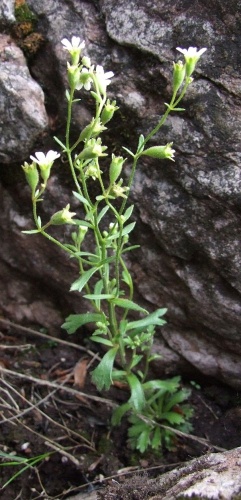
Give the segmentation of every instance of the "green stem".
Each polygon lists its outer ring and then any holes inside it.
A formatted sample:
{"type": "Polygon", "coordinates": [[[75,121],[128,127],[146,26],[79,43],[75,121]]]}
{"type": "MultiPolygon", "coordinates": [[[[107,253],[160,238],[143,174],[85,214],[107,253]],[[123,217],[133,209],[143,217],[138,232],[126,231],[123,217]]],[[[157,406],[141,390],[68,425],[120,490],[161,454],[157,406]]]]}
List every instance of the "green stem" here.
{"type": "Polygon", "coordinates": [[[123,200],[119,213],[119,215],[122,215],[124,211],[128,200],[131,187],[133,182],[136,169],[139,156],[135,155],[134,158],[131,170],[131,172],[128,183],[128,193],[127,198],[123,199],[123,200]]]}
{"type": "Polygon", "coordinates": [[[72,114],[72,110],[74,94],[75,89],[71,87],[70,92],[70,96],[68,102],[67,116],[66,133],[66,152],[73,179],[76,187],[79,194],[82,194],[82,191],[76,175],[72,158],[72,148],[70,148],[70,130],[72,114]]]}

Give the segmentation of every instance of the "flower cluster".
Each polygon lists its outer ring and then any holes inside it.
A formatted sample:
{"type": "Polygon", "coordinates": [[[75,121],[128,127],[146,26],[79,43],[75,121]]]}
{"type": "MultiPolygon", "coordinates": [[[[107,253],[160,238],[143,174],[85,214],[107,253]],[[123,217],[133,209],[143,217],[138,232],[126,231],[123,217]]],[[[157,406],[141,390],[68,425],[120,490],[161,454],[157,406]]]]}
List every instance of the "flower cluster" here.
{"type": "Polygon", "coordinates": [[[115,74],[111,71],[105,73],[103,67],[99,65],[96,66],[96,70],[91,63],[90,58],[86,56],[82,57],[80,65],[80,59],[81,51],[85,46],[85,41],[80,42],[80,37],[73,36],[70,42],[66,37],[62,41],[63,48],[68,51],[71,57],[71,64],[67,63],[68,72],[68,76],[70,87],[74,90],[79,90],[82,88],[89,91],[93,85],[94,90],[104,96],[106,95],[107,86],[111,83],[111,79],[115,74]]]}

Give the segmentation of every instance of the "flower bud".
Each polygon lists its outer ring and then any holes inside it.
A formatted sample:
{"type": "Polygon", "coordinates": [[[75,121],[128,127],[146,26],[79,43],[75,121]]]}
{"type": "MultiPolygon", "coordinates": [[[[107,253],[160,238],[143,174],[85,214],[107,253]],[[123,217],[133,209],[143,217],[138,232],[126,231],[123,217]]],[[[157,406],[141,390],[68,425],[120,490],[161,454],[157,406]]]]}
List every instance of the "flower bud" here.
{"type": "Polygon", "coordinates": [[[77,214],[69,211],[70,205],[68,204],[65,208],[57,212],[51,217],[50,222],[53,225],[74,224],[76,223],[71,219],[77,214]]]}
{"type": "Polygon", "coordinates": [[[110,195],[114,197],[114,198],[121,197],[126,199],[127,198],[127,194],[125,194],[129,192],[129,187],[122,187],[123,179],[119,179],[121,180],[116,184],[113,185],[110,192],[110,195]]]}
{"type": "Polygon", "coordinates": [[[154,146],[147,149],[142,152],[142,155],[146,155],[152,157],[152,158],[165,159],[169,159],[173,161],[174,161],[174,157],[175,149],[174,151],[171,147],[173,143],[169,143],[164,146],[154,146]]]}
{"type": "Polygon", "coordinates": [[[80,246],[84,239],[88,230],[88,227],[80,225],[78,229],[78,233],[76,239],[77,244],[80,246]]]}
{"type": "Polygon", "coordinates": [[[107,155],[103,152],[108,148],[106,146],[102,146],[101,144],[101,140],[100,138],[96,139],[92,138],[94,139],[90,139],[86,144],[85,147],[82,152],[78,155],[78,159],[84,159],[84,160],[97,158],[98,157],[106,156],[107,155]]]}
{"type": "Polygon", "coordinates": [[[83,66],[84,66],[89,69],[90,69],[91,65],[91,61],[89,57],[88,56],[84,56],[82,59],[82,62],[83,66]]]}
{"type": "Polygon", "coordinates": [[[23,170],[25,174],[26,179],[28,183],[31,188],[32,192],[32,194],[34,194],[39,181],[39,175],[36,163],[29,164],[26,162],[24,162],[24,165],[22,165],[23,170]]]}
{"type": "Polygon", "coordinates": [[[87,139],[93,138],[97,136],[107,128],[102,124],[99,118],[96,121],[94,118],[90,121],[92,122],[86,126],[82,131],[79,137],[79,141],[84,141],[87,139]]]}
{"type": "Polygon", "coordinates": [[[43,181],[44,181],[44,185],[46,185],[48,179],[49,179],[51,171],[51,166],[49,165],[44,165],[46,166],[39,165],[40,170],[40,174],[43,181]]]}
{"type": "Polygon", "coordinates": [[[115,111],[119,109],[117,105],[116,107],[116,102],[115,100],[111,102],[110,101],[109,99],[108,99],[104,108],[101,115],[101,120],[103,124],[105,124],[111,120],[113,116],[115,111]]]}
{"type": "Polygon", "coordinates": [[[74,89],[79,86],[78,85],[80,80],[80,69],[78,65],[71,65],[68,63],[67,62],[68,74],[68,79],[70,88],[74,89]]]}
{"type": "Polygon", "coordinates": [[[113,153],[112,155],[112,159],[109,171],[109,175],[110,183],[113,184],[114,184],[116,180],[117,180],[121,173],[124,161],[123,157],[116,157],[113,153]]]}
{"type": "Polygon", "coordinates": [[[86,168],[84,174],[86,179],[90,177],[94,180],[98,179],[101,172],[102,173],[99,169],[95,162],[96,161],[93,161],[89,163],[89,164],[86,168]]]}
{"type": "Polygon", "coordinates": [[[180,61],[176,62],[178,63],[173,63],[173,92],[175,93],[178,91],[182,84],[184,80],[186,71],[185,65],[180,61]]]}
{"type": "Polygon", "coordinates": [[[83,87],[88,91],[91,89],[92,81],[93,81],[91,73],[85,66],[80,72],[79,75],[79,80],[78,84],[76,88],[79,90],[83,87]]]}

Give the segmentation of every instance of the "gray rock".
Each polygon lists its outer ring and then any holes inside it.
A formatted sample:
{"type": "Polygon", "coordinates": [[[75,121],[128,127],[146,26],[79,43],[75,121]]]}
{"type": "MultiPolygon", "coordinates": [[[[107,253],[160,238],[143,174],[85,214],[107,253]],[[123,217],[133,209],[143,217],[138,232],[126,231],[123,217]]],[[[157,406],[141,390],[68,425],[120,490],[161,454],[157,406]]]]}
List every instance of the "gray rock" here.
{"type": "MultiPolygon", "coordinates": [[[[133,240],[141,245],[141,249],[128,256],[136,286],[136,299],[151,309],[168,306],[168,324],[162,331],[162,342],[158,343],[159,331],[154,348],[160,353],[163,343],[170,360],[170,367],[160,361],[153,366],[160,375],[170,373],[174,370],[190,371],[190,365],[205,375],[213,376],[237,388],[241,388],[241,297],[240,160],[241,154],[240,133],[241,55],[238,22],[240,3],[232,0],[227,5],[218,0],[206,3],[199,0],[180,2],[157,0],[103,0],[90,2],[50,0],[29,0],[28,4],[38,18],[38,29],[48,42],[30,62],[32,75],[45,90],[52,133],[63,135],[65,116],[64,96],[66,55],[61,46],[61,38],[77,35],[86,40],[86,54],[108,71],[112,69],[116,75],[110,88],[111,97],[116,97],[120,108],[111,137],[117,151],[123,144],[134,149],[140,132],[148,133],[163,113],[165,101],[169,100],[172,61],[180,58],[175,47],[204,46],[208,48],[199,65],[192,85],[184,101],[185,113],[173,114],[151,143],[160,145],[173,140],[176,153],[176,163],[149,160],[140,161],[131,196],[136,205],[135,215],[137,223],[133,240]]],[[[46,303],[55,309],[64,303],[63,314],[85,310],[86,303],[68,290],[76,269],[74,263],[41,238],[23,236],[20,231],[29,225],[30,212],[29,189],[21,181],[4,188],[5,211],[0,214],[0,224],[4,241],[0,251],[0,256],[6,265],[20,272],[23,280],[39,283],[45,291],[46,303]]],[[[57,148],[50,135],[41,135],[47,123],[42,90],[30,76],[22,52],[2,35],[5,51],[1,66],[1,114],[4,118],[0,138],[1,162],[10,165],[12,161],[27,159],[35,142],[38,137],[44,150],[57,148]]],[[[64,164],[57,162],[53,177],[50,181],[43,214],[46,219],[68,203],[68,188],[64,164]]],[[[90,105],[83,99],[75,108],[73,132],[79,131],[90,115],[90,105]]],[[[13,298],[5,296],[5,311],[7,299],[11,307],[13,298]]],[[[68,228],[62,238],[68,238],[68,228]]]]}
{"type": "Polygon", "coordinates": [[[8,25],[14,23],[15,19],[14,11],[15,7],[15,1],[13,0],[3,0],[1,1],[0,10],[0,26],[3,25],[8,25]]]}
{"type": "Polygon", "coordinates": [[[30,74],[24,57],[21,50],[15,45],[9,36],[4,35],[0,35],[0,46],[1,50],[0,65],[0,163],[10,164],[13,161],[20,161],[26,159],[38,137],[43,134],[48,124],[48,119],[44,104],[44,94],[37,82],[33,80],[30,74]]]}
{"type": "MultiPolygon", "coordinates": [[[[140,476],[126,481],[122,484],[115,483],[102,491],[97,491],[97,499],[111,500],[114,496],[116,499],[123,498],[131,498],[128,494],[135,489],[135,498],[144,498],[150,500],[182,500],[191,498],[194,500],[239,500],[241,497],[241,477],[240,473],[241,459],[241,448],[238,448],[224,453],[208,454],[193,460],[182,467],[173,470],[164,474],[158,478],[153,480],[149,480],[140,476]]],[[[82,499],[81,496],[76,498],[82,499]]]]}

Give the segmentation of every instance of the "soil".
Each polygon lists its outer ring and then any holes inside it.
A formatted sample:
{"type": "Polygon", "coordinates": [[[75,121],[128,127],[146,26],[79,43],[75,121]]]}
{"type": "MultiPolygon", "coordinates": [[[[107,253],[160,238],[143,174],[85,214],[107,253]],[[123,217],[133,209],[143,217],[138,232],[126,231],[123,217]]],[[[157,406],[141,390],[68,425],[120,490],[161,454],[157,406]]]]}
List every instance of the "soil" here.
{"type": "MultiPolygon", "coordinates": [[[[136,473],[144,474],[143,485],[146,477],[154,478],[184,462],[205,453],[231,449],[241,445],[241,393],[209,380],[198,380],[198,384],[185,380],[185,386],[192,386],[192,393],[189,401],[194,409],[192,436],[177,437],[172,451],[163,450],[162,454],[145,453],[141,454],[134,452],[128,446],[126,421],[119,427],[113,428],[109,425],[113,406],[128,399],[128,395],[123,389],[114,387],[107,394],[99,394],[91,383],[89,374],[97,360],[93,346],[79,346],[80,339],[76,336],[55,339],[38,330],[16,325],[0,318],[0,425],[0,456],[6,454],[6,458],[0,458],[0,491],[2,500],[35,500],[39,499],[52,500],[62,500],[80,492],[103,491],[102,487],[116,481],[121,484],[123,479],[133,477],[133,482],[141,480],[136,478],[136,473]]],[[[120,497],[116,492],[115,498],[132,498],[129,493],[123,491],[120,497]]],[[[105,498],[104,492],[100,497],[105,498]]]]}

